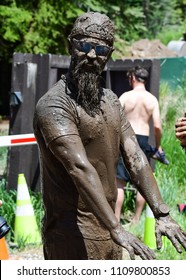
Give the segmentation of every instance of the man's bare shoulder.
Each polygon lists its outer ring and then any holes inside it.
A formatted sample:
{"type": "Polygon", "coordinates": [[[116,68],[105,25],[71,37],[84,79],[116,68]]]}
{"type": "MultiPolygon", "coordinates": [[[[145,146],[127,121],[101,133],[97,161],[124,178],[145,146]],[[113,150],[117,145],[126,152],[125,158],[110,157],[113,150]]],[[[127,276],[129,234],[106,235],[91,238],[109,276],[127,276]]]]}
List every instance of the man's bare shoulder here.
{"type": "Polygon", "coordinates": [[[129,90],[131,91],[127,91],[121,94],[119,98],[120,101],[129,97],[129,95],[130,97],[133,92],[133,90],[129,90]]]}
{"type": "Polygon", "coordinates": [[[149,99],[153,102],[157,102],[157,98],[153,94],[146,90],[140,90],[132,89],[134,90],[127,91],[121,94],[121,96],[119,98],[120,101],[125,100],[132,99],[136,96],[143,97],[143,98],[148,100],[149,99]]]}
{"type": "Polygon", "coordinates": [[[147,97],[149,100],[150,101],[155,105],[158,105],[158,101],[157,97],[148,91],[146,91],[147,93],[147,97]]]}

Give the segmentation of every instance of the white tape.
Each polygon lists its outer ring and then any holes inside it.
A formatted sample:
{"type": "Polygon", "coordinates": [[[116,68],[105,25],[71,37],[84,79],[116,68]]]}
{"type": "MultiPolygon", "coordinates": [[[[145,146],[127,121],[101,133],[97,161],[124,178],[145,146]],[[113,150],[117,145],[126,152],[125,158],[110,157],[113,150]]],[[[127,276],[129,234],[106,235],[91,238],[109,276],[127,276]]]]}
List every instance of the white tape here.
{"type": "Polygon", "coordinates": [[[146,217],[153,218],[154,218],[154,217],[153,213],[148,204],[146,206],[146,217]]]}
{"type": "Polygon", "coordinates": [[[17,200],[26,200],[30,199],[29,191],[28,190],[27,185],[23,184],[20,185],[19,183],[18,187],[17,196],[17,200]]]}
{"type": "Polygon", "coordinates": [[[19,135],[12,135],[4,136],[0,136],[0,147],[7,146],[17,146],[28,145],[37,144],[36,139],[34,134],[21,134],[19,135]]]}
{"type": "Polygon", "coordinates": [[[32,206],[30,203],[29,205],[17,206],[16,209],[16,217],[23,216],[32,216],[34,215],[34,211],[32,206]]]}

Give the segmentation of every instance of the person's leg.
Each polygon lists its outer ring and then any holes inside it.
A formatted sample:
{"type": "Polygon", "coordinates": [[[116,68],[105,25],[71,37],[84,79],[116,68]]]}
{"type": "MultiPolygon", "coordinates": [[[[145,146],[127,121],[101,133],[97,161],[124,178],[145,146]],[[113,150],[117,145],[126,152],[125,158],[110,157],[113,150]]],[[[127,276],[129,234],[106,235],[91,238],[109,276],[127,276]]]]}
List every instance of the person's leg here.
{"type": "Polygon", "coordinates": [[[123,206],[124,198],[124,188],[129,180],[130,182],[130,177],[128,172],[124,165],[122,158],[120,156],[118,163],[116,171],[117,185],[118,194],[115,209],[115,214],[119,222],[120,222],[122,206],[123,206]]]}
{"type": "Polygon", "coordinates": [[[121,214],[122,207],[124,199],[124,188],[125,184],[123,180],[121,179],[117,179],[117,186],[118,194],[116,202],[115,210],[115,214],[119,222],[120,222],[121,214]]]}
{"type": "Polygon", "coordinates": [[[136,205],[135,212],[132,222],[133,224],[137,224],[138,223],[142,212],[145,204],[145,200],[138,191],[136,197],[136,205]]]}

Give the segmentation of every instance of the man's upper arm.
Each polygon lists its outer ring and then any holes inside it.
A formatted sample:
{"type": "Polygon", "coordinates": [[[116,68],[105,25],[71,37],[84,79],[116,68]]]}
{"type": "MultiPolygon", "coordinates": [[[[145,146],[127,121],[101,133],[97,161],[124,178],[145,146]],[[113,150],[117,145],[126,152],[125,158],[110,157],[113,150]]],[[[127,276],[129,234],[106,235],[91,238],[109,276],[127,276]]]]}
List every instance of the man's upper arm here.
{"type": "Polygon", "coordinates": [[[77,132],[77,134],[68,135],[59,137],[49,143],[49,148],[50,150],[54,155],[65,167],[68,172],[70,172],[70,170],[74,170],[76,168],[83,169],[88,165],[88,161],[86,153],[80,137],[77,132]]]}
{"type": "Polygon", "coordinates": [[[160,112],[158,100],[155,98],[154,105],[153,113],[152,116],[154,127],[162,128],[161,127],[161,121],[160,112]]]}
{"type": "Polygon", "coordinates": [[[126,97],[125,91],[119,98],[119,100],[121,104],[122,107],[126,106],[125,105],[125,95],[126,97]]]}
{"type": "Polygon", "coordinates": [[[61,98],[57,97],[52,103],[50,99],[46,106],[46,102],[42,102],[45,104],[40,103],[37,109],[37,126],[39,129],[44,139],[47,146],[49,145],[49,143],[61,136],[71,135],[78,134],[78,119],[77,112],[75,108],[73,103],[71,102],[66,98],[61,98]]]}

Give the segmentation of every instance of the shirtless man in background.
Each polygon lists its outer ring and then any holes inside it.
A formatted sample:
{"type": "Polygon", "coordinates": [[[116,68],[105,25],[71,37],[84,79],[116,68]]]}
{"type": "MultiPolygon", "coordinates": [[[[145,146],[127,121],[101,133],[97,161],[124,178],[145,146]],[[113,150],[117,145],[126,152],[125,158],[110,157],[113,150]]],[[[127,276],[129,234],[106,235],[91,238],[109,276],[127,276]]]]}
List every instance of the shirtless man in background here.
{"type": "MultiPolygon", "coordinates": [[[[139,144],[141,148],[144,152],[147,157],[148,161],[150,161],[150,158],[153,154],[153,158],[158,160],[165,164],[169,164],[168,163],[161,145],[162,130],[160,114],[159,105],[158,101],[156,97],[146,90],[145,85],[149,75],[148,71],[140,66],[135,66],[137,67],[131,69],[127,74],[129,79],[129,83],[132,89],[129,91],[122,94],[119,99],[121,103],[122,107],[125,107],[125,111],[128,119],[136,135],[139,144]],[[154,150],[148,143],[150,132],[150,123],[151,117],[153,121],[154,131],[156,146],[154,150]]],[[[131,179],[120,158],[117,168],[117,178],[118,196],[116,204],[116,208],[115,213],[119,221],[122,207],[124,199],[124,188],[127,182],[131,182],[131,179]]],[[[140,218],[143,209],[145,204],[145,200],[138,191],[136,197],[136,205],[135,214],[132,223],[137,224],[140,218]]]]}

